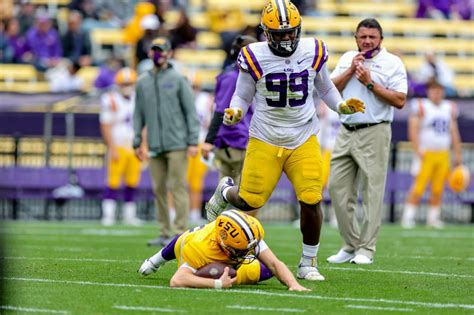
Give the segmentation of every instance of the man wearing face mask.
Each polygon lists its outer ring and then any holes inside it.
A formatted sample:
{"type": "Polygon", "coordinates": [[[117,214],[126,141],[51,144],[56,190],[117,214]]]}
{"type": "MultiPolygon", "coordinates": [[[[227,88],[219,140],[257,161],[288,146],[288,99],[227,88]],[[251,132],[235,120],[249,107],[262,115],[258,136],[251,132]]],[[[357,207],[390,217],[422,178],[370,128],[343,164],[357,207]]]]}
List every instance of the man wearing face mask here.
{"type": "Polygon", "coordinates": [[[146,143],[148,150],[148,154],[153,187],[160,226],[160,236],[148,242],[148,245],[163,246],[172,240],[173,235],[184,232],[187,228],[187,222],[189,207],[189,200],[186,177],[187,163],[187,157],[196,155],[198,151],[199,122],[194,103],[193,92],[190,84],[185,77],[176,71],[168,61],[171,56],[171,45],[168,39],[164,37],[158,37],[152,41],[149,52],[149,58],[154,62],[154,67],[140,76],[136,88],[136,101],[134,115],[134,123],[135,137],[133,143],[135,153],[140,160],[145,160],[147,154],[142,145],[146,143]],[[174,230],[169,216],[166,195],[169,188],[175,204],[176,212],[176,218],[174,224],[174,230]]]}
{"type": "Polygon", "coordinates": [[[125,224],[134,225],[138,225],[142,222],[136,217],[136,205],[134,201],[135,190],[139,183],[141,172],[141,164],[135,155],[132,146],[134,132],[132,122],[134,107],[134,88],[137,78],[136,72],[130,68],[123,68],[116,73],[115,80],[116,89],[103,95],[101,101],[100,125],[103,138],[108,149],[107,164],[108,179],[107,180],[107,186],[102,204],[102,218],[101,223],[107,227],[115,223],[118,195],[122,179],[125,185],[123,200],[123,220],[125,224]]]}
{"type": "Polygon", "coordinates": [[[382,47],[383,35],[382,28],[376,19],[368,18],[358,24],[355,36],[358,51],[349,51],[342,56],[330,77],[344,98],[351,96],[359,98],[366,104],[365,112],[348,115],[339,115],[342,123],[335,145],[331,160],[329,191],[338,222],[339,230],[344,242],[342,249],[336,254],[326,259],[331,263],[339,263],[372,264],[374,255],[379,228],[381,223],[384,191],[390,149],[391,133],[391,124],[394,113],[394,108],[401,109],[406,102],[407,86],[407,75],[402,61],[382,47]],[[362,193],[363,221],[359,228],[355,214],[357,206],[359,185],[362,193]]]}

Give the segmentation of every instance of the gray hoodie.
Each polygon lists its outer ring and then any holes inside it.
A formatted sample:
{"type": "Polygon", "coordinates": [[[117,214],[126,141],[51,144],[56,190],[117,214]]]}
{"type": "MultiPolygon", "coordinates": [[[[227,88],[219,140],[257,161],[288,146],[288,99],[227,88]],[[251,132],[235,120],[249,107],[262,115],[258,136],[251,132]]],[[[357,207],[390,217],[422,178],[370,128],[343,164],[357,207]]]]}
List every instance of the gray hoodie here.
{"type": "Polygon", "coordinates": [[[141,131],[145,125],[147,129],[148,146],[151,156],[167,152],[186,149],[190,145],[198,145],[199,123],[194,103],[194,99],[192,89],[187,79],[179,73],[169,64],[168,68],[161,70],[157,72],[153,69],[142,74],[139,78],[136,87],[136,101],[134,115],[134,127],[135,135],[133,144],[134,148],[139,147],[142,141],[142,136],[141,131]]]}

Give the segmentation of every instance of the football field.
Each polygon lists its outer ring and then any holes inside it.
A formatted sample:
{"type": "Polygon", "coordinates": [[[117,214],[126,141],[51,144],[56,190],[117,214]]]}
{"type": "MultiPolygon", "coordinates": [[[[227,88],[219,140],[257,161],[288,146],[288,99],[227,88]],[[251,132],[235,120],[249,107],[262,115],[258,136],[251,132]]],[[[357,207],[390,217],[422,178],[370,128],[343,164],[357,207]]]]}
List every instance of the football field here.
{"type": "MultiPolygon", "coordinates": [[[[324,225],[319,256],[320,272],[327,277],[325,282],[300,282],[312,292],[290,292],[275,279],[252,286],[239,286],[226,290],[190,289],[173,289],[168,286],[169,280],[176,268],[176,262],[170,262],[155,274],[144,278],[136,272],[143,260],[159,250],[145,246],[147,240],[157,236],[156,224],[150,223],[142,227],[116,226],[107,229],[90,222],[4,222],[0,229],[4,243],[3,276],[3,297],[0,314],[173,314],[320,314],[396,314],[400,313],[447,314],[474,314],[474,231],[472,225],[449,226],[443,230],[435,230],[422,227],[412,230],[403,230],[398,226],[382,225],[374,265],[363,266],[347,264],[331,266],[324,260],[340,248],[341,241],[336,229],[324,225]]],[[[300,231],[289,224],[264,224],[267,242],[279,258],[294,272],[301,253],[300,231]]]]}

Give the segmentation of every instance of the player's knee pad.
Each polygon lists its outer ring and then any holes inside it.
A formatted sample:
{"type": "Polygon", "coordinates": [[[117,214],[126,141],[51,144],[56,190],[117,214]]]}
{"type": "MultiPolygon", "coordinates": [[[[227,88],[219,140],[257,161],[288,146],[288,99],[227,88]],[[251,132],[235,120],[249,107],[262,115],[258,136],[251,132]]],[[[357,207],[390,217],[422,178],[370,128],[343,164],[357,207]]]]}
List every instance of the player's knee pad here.
{"type": "Polygon", "coordinates": [[[301,193],[300,197],[300,201],[306,204],[310,205],[314,205],[318,203],[322,200],[322,192],[315,189],[307,189],[301,193]]]}

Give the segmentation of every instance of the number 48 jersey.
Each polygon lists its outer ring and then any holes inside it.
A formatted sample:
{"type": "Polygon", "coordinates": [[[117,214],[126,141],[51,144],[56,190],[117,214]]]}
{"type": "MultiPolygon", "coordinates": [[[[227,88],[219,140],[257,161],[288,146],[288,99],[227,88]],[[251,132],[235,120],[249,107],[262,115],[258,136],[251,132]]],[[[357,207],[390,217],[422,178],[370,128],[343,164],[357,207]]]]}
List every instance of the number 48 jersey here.
{"type": "Polygon", "coordinates": [[[327,50],[323,41],[312,38],[302,38],[294,53],[288,57],[277,56],[271,50],[266,42],[253,43],[241,49],[238,59],[238,64],[241,70],[249,73],[256,83],[255,108],[250,128],[250,136],[271,144],[293,149],[304,143],[310,136],[316,134],[319,129],[313,96],[315,87],[314,80],[328,58],[327,50]]]}

